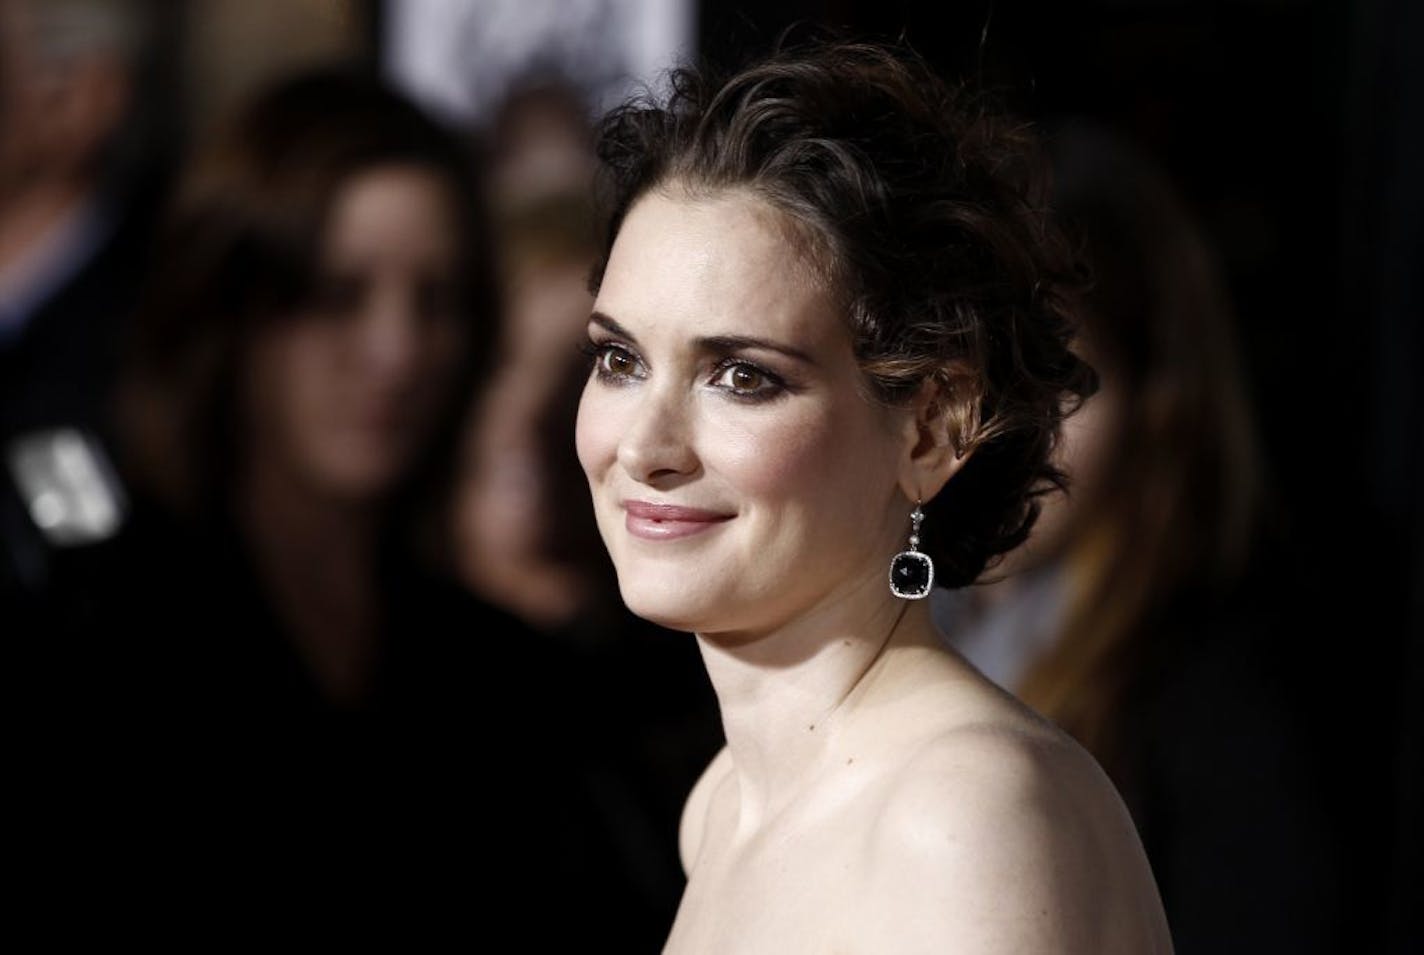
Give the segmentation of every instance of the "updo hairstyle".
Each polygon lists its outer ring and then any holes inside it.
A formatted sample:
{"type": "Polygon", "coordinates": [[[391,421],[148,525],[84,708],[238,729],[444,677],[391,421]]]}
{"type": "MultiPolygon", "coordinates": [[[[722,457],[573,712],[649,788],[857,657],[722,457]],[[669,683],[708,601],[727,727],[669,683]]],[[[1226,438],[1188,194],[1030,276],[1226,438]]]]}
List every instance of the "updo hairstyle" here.
{"type": "Polygon", "coordinates": [[[867,397],[892,405],[907,403],[931,380],[958,452],[973,455],[926,508],[922,547],[936,562],[936,583],[954,589],[974,582],[992,559],[1024,541],[1039,513],[1038,495],[1066,487],[1066,477],[1050,460],[1062,419],[1097,389],[1097,374],[1071,351],[1075,310],[1087,277],[1048,215],[1047,166],[1032,130],[1004,114],[985,94],[942,80],[918,55],[902,47],[863,42],[817,41],[784,48],[730,75],[697,65],[672,70],[667,96],[643,95],[605,116],[597,133],[606,229],[591,284],[596,292],[622,220],[636,199],[656,189],[674,189],[693,196],[745,190],[783,213],[811,268],[835,297],[851,333],[867,397]]]}

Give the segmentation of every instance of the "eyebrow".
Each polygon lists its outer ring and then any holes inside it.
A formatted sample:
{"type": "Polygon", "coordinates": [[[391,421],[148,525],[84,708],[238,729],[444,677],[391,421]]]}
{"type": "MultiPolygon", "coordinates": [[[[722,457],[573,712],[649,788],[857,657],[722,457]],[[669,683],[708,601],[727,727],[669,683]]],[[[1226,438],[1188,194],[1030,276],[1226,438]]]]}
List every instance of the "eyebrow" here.
{"type": "MultiPolygon", "coordinates": [[[[811,365],[816,365],[815,361],[808,353],[789,345],[768,339],[739,335],[700,336],[694,340],[694,345],[703,350],[719,354],[724,354],[747,348],[760,348],[780,353],[811,365]]],[[[594,310],[589,317],[590,321],[627,340],[634,345],[638,344],[636,337],[618,322],[604,313],[594,310]]]]}

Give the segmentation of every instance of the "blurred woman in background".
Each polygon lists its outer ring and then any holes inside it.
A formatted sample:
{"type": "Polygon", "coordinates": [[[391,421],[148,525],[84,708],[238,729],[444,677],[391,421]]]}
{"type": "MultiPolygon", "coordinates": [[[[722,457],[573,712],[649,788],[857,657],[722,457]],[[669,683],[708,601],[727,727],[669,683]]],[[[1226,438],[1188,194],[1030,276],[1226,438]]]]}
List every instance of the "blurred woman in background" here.
{"type": "Polygon", "coordinates": [[[194,163],[174,203],[155,278],[134,332],[124,399],[127,470],[139,493],[187,531],[243,562],[252,580],[232,657],[223,666],[246,660],[281,681],[269,688],[287,701],[357,709],[373,706],[391,687],[393,656],[427,632],[408,615],[440,620],[411,571],[434,566],[439,540],[431,523],[442,499],[440,486],[494,306],[489,253],[468,158],[455,139],[394,94],[354,74],[321,74],[292,80],[259,99],[194,163]],[[260,646],[253,633],[281,636],[277,644],[260,646]],[[278,656],[291,666],[268,669],[278,656]]]}
{"type": "Polygon", "coordinates": [[[616,863],[565,725],[590,723],[558,656],[515,618],[468,595],[450,571],[449,485],[470,394],[488,359],[496,301],[491,254],[472,158],[457,138],[370,76],[325,70],[286,80],[257,99],[193,162],[176,195],[151,286],[132,339],[123,394],[124,467],[139,501],[111,602],[136,636],[103,648],[105,698],[124,722],[135,718],[141,769],[123,768],[148,793],[175,789],[186,795],[150,818],[146,838],[160,848],[198,853],[199,872],[222,876],[258,864],[265,892],[336,901],[347,916],[418,904],[423,924],[465,933],[509,921],[525,929],[550,880],[583,883],[565,921],[541,923],[533,935],[562,945],[566,932],[628,942],[648,930],[616,863]],[[474,881],[489,871],[497,885],[477,893],[474,881]]]}
{"type": "Polygon", "coordinates": [[[1045,495],[1033,534],[970,588],[934,591],[934,620],[949,642],[984,672],[1073,734],[1101,761],[1129,802],[1159,882],[1178,952],[1325,951],[1332,949],[1333,888],[1325,825],[1300,729],[1290,723],[1291,701],[1280,694],[1284,669],[1280,546],[1284,518],[1267,492],[1270,482],[1238,349],[1229,296],[1211,247],[1180,201],[1167,177],[1131,144],[1098,128],[1068,122],[1053,135],[1054,205],[1080,240],[1094,279],[1074,349],[1097,370],[1101,389],[1065,421],[1055,459],[1069,476],[1068,492],[1045,495]]]}
{"type": "Polygon", "coordinates": [[[588,271],[597,254],[592,196],[592,135],[585,107],[574,90],[553,82],[519,88],[501,105],[491,135],[490,196],[502,306],[494,368],[479,389],[466,433],[454,514],[457,563],[462,581],[472,590],[541,630],[562,632],[582,643],[601,640],[615,623],[613,608],[621,609],[591,515],[583,501],[582,476],[573,452],[573,422],[585,372],[578,348],[592,299],[587,287],[588,271]]]}

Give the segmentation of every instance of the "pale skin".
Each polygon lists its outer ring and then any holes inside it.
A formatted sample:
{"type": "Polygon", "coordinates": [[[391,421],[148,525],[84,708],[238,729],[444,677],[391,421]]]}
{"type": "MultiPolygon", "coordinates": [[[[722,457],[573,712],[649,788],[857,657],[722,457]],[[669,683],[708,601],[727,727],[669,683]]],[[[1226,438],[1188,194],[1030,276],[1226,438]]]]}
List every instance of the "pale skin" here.
{"type": "Polygon", "coordinates": [[[953,492],[952,477],[971,457],[955,455],[957,436],[927,389],[906,407],[888,408],[861,395],[849,334],[781,215],[748,191],[689,192],[674,182],[644,196],[631,208],[614,245],[589,328],[596,358],[578,415],[577,441],[600,525],[630,609],[652,621],[694,633],[719,701],[727,742],[689,794],[679,843],[688,880],[666,953],[1170,953],[1165,919],[1141,845],[1121,800],[1087,752],[943,648],[925,602],[891,595],[886,576],[891,555],[904,548],[913,501],[953,492]],[[656,541],[630,533],[624,500],[702,508],[725,518],[691,536],[656,541]],[[728,338],[766,339],[801,355],[728,338]]]}

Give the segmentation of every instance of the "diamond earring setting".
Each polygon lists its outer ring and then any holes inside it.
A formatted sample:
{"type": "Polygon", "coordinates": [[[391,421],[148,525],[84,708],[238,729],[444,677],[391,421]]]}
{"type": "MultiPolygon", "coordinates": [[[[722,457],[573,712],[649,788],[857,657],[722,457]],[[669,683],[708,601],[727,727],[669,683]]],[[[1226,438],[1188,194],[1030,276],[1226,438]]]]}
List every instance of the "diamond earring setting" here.
{"type": "Polygon", "coordinates": [[[911,513],[912,529],[908,542],[908,549],[895,555],[891,562],[889,572],[889,584],[893,595],[906,599],[920,599],[929,595],[932,587],[934,575],[933,563],[930,557],[918,550],[920,525],[924,518],[921,508],[921,501],[917,500],[915,510],[911,513]]]}

